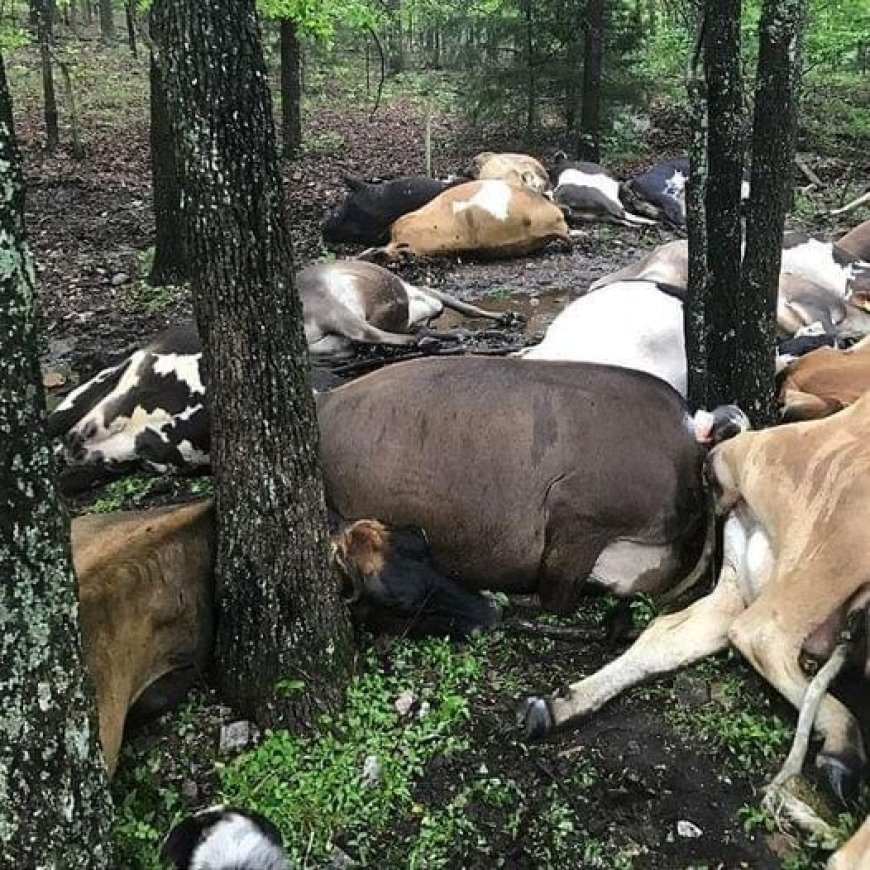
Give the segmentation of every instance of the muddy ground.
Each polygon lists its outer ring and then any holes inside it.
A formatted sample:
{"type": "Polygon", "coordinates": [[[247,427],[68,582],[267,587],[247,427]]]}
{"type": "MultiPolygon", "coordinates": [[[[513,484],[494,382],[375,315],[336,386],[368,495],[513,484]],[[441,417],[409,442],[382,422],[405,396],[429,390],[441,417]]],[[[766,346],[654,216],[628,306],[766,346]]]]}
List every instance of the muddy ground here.
{"type": "MultiPolygon", "coordinates": [[[[691,726],[691,711],[703,711],[706,720],[732,711],[737,700],[721,686],[739,684],[739,701],[757,710],[762,733],[774,711],[790,722],[793,716],[741,664],[729,661],[663,681],[622,698],[586,724],[542,744],[525,744],[515,722],[515,700],[527,691],[545,691],[595,670],[615,654],[604,642],[580,644],[506,635],[499,642],[487,686],[474,700],[469,751],[429,765],[417,786],[417,799],[431,806],[448,803],[458,784],[482,769],[511,779],[526,796],[524,824],[509,832],[489,805],[471,803],[466,812],[491,828],[487,854],[477,854],[473,843],[457,843],[449,866],[563,867],[628,866],[649,868],[780,867],[790,842],[780,833],[743,830],[741,808],[758,806],[757,790],[777,764],[776,756],[748,765],[734,764],[734,741],[691,726]],[[529,832],[538,817],[544,825],[555,794],[572,819],[561,851],[544,854],[529,832]],[[679,822],[692,822],[696,836],[680,836],[679,822]]],[[[41,127],[35,103],[22,88],[17,125],[25,156],[28,187],[27,222],[39,274],[39,312],[45,369],[63,374],[66,388],[114,361],[161,328],[190,313],[189,293],[183,288],[149,288],[144,282],[152,237],[144,66],[127,66],[133,94],[110,121],[85,128],[89,156],[79,163],[63,152],[50,158],[40,151],[41,127]]],[[[301,158],[284,166],[291,224],[298,265],[329,255],[318,234],[323,212],[342,195],[341,174],[349,170],[370,178],[420,172],[421,109],[412,99],[391,98],[371,124],[364,110],[331,94],[326,80],[324,97],[306,118],[309,146],[301,158]]],[[[673,237],[665,231],[596,226],[568,253],[553,249],[533,257],[495,263],[449,262],[418,264],[407,271],[413,280],[525,315],[526,327],[505,339],[515,347],[540,335],[555,313],[596,278],[635,259],[644,250],[673,237]]],[[[436,172],[457,171],[475,151],[505,143],[475,142],[452,117],[435,124],[436,172]]],[[[194,779],[198,787],[181,799],[182,809],[207,804],[215,784],[203,770],[176,768],[166,774],[170,786],[194,779]]],[[[134,487],[117,504],[139,503],[173,496],[187,487],[169,480],[152,487],[147,499],[134,487]]],[[[233,716],[210,703],[208,692],[202,694],[204,740],[213,741],[218,721],[233,716]]],[[[137,738],[145,746],[174,738],[170,718],[137,738]]],[[[817,166],[834,181],[844,164],[829,160],[817,166]]],[[[805,854],[797,866],[818,866],[821,852],[805,854]]],[[[9,74],[16,87],[15,64],[9,74]]],[[[22,65],[18,81],[28,78],[22,65]]]]}

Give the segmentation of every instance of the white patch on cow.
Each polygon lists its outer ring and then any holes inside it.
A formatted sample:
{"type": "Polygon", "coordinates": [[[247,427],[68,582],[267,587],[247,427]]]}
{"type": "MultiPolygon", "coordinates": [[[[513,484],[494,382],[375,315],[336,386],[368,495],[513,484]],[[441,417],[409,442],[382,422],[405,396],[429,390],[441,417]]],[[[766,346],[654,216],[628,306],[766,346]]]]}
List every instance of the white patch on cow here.
{"type": "Polygon", "coordinates": [[[749,508],[745,503],[741,503],[730,512],[724,524],[723,537],[724,560],[734,567],[742,597],[747,604],[756,600],[761,590],[771,577],[774,567],[773,551],[768,536],[749,508]]]}
{"type": "Polygon", "coordinates": [[[682,304],[678,299],[661,292],[653,282],[626,281],[614,283],[574,301],[553,320],[540,344],[521,353],[524,359],[564,360],[608,364],[647,372],[669,383],[682,395],[686,396],[687,380],[682,304]]]}
{"type": "Polygon", "coordinates": [[[617,540],[610,544],[601,552],[592,569],[590,579],[619,596],[658,591],[662,581],[674,570],[678,562],[674,546],[649,544],[626,540],[617,540]]]}
{"type": "Polygon", "coordinates": [[[469,200],[454,202],[452,207],[454,214],[458,214],[466,210],[475,208],[485,211],[497,220],[504,221],[508,218],[509,205],[514,189],[506,182],[498,180],[484,180],[477,183],[481,186],[469,200]]]}
{"type": "Polygon", "coordinates": [[[685,199],[685,187],[688,177],[681,170],[675,170],[674,174],[665,181],[664,194],[669,197],[680,203],[684,203],[685,199]]]}
{"type": "Polygon", "coordinates": [[[366,319],[365,307],[362,293],[358,285],[358,279],[353,275],[335,269],[329,278],[329,292],[335,301],[349,310],[362,320],[366,319]]]}
{"type": "Polygon", "coordinates": [[[741,200],[746,200],[749,198],[751,189],[750,188],[750,182],[745,179],[741,181],[741,200]]]}
{"type": "Polygon", "coordinates": [[[429,320],[440,315],[443,311],[444,307],[442,302],[424,291],[406,282],[402,282],[408,296],[409,320],[408,326],[411,327],[429,320]]]}
{"type": "Polygon", "coordinates": [[[833,244],[810,239],[805,243],[783,250],[781,272],[793,274],[815,283],[845,297],[848,281],[852,274],[852,270],[836,263],[833,254],[833,244]]]}
{"type": "Polygon", "coordinates": [[[572,185],[590,187],[598,190],[609,199],[621,206],[619,195],[619,182],[609,176],[602,173],[590,174],[574,168],[569,168],[559,173],[557,188],[566,185],[572,185]]]}
{"type": "Polygon", "coordinates": [[[268,839],[253,821],[237,813],[228,813],[226,817],[207,831],[204,841],[195,848],[191,856],[190,870],[289,870],[289,865],[281,850],[268,839]]]}
{"type": "Polygon", "coordinates": [[[201,378],[200,364],[203,353],[191,354],[182,354],[168,353],[155,355],[153,369],[156,374],[163,376],[174,374],[177,379],[186,385],[191,392],[198,393],[205,393],[201,378]]]}
{"type": "Polygon", "coordinates": [[[102,383],[109,379],[124,366],[128,363],[125,361],[115,366],[102,370],[92,378],[74,389],[56,407],[54,413],[69,410],[74,406],[77,398],[94,385],[102,383]]]}
{"type": "Polygon", "coordinates": [[[103,461],[110,464],[136,460],[135,445],[136,437],[149,430],[158,431],[173,419],[167,411],[159,407],[149,411],[137,405],[130,416],[117,416],[84,442],[84,462],[103,461]]]}

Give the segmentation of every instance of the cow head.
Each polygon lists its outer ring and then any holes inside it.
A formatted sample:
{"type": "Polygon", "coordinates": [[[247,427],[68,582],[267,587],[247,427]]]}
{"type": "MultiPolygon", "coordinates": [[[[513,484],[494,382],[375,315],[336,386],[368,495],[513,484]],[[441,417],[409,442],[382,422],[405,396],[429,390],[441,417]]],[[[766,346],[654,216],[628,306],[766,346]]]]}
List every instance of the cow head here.
{"type": "Polygon", "coordinates": [[[386,242],[388,234],[383,226],[383,218],[379,215],[380,207],[371,185],[356,176],[346,175],[343,179],[348,189],[348,193],[343,202],[329,212],[322,226],[322,233],[325,241],[332,243],[356,243],[365,244],[386,242]],[[377,233],[377,239],[373,238],[373,233],[377,233]]]}
{"type": "Polygon", "coordinates": [[[355,619],[370,629],[417,636],[431,634],[463,638],[494,627],[501,620],[501,609],[484,595],[467,590],[438,571],[431,561],[425,539],[418,530],[389,528],[374,520],[358,520],[338,533],[332,541],[333,560],[341,578],[342,596],[348,604],[355,619]]]}

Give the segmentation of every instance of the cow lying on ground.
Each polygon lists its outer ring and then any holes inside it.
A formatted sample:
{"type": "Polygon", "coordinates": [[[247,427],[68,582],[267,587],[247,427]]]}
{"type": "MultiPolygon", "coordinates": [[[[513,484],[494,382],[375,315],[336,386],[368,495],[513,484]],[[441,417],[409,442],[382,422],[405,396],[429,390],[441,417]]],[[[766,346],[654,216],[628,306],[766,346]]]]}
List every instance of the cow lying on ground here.
{"type": "Polygon", "coordinates": [[[870,261],[870,219],[860,224],[845,234],[835,242],[836,246],[846,252],[852,257],[856,258],[863,261],[870,261]]]}
{"type": "MultiPolygon", "coordinates": [[[[75,518],[72,523],[72,555],[79,586],[80,616],[86,662],[96,688],[101,742],[110,772],[115,769],[126,718],[148,719],[177,702],[206,664],[211,652],[213,621],[214,512],[211,498],[185,505],[75,518]]],[[[360,520],[333,533],[331,546],[337,584],[355,622],[368,629],[417,636],[432,634],[460,639],[494,627],[501,620],[501,610],[490,598],[466,589],[433,568],[424,537],[414,529],[391,529],[373,520],[360,520]]]]}
{"type": "MultiPolygon", "coordinates": [[[[870,507],[870,398],[865,398],[831,418],[744,434],[714,449],[706,464],[720,512],[726,513],[723,568],[714,591],[682,611],[657,618],[625,654],[596,673],[548,699],[530,698],[525,709],[526,732],[537,735],[588,716],[621,692],[654,675],[667,673],[732,645],[791,703],[799,708],[808,683],[799,661],[802,653],[825,658],[838,640],[846,619],[870,605],[870,548],[866,547],[865,509],[870,507]]],[[[844,798],[865,763],[865,751],[858,722],[845,706],[828,694],[823,697],[815,722],[824,742],[817,759],[835,792],[844,798]]]]}
{"type": "MultiPolygon", "coordinates": [[[[784,244],[777,311],[778,326],[784,335],[793,335],[798,329],[819,321],[828,332],[844,335],[859,336],[870,333],[870,316],[862,308],[866,303],[863,289],[870,275],[870,264],[854,260],[834,245],[807,238],[798,234],[787,234],[784,244]]],[[[679,240],[658,247],[637,262],[593,282],[590,289],[595,290],[618,281],[639,280],[654,281],[685,289],[688,282],[688,242],[679,240]]]]}
{"type": "Polygon", "coordinates": [[[619,198],[620,183],[604,167],[594,163],[569,161],[563,151],[558,153],[551,175],[554,188],[553,197],[554,201],[568,210],[569,222],[608,221],[625,225],[653,224],[657,221],[628,213],[619,198]]]}
{"type": "Polygon", "coordinates": [[[375,183],[367,182],[351,176],[345,176],[344,180],[349,192],[344,201],[327,215],[322,227],[323,238],[330,243],[357,243],[367,245],[385,244],[389,237],[389,227],[399,217],[420,208],[456,182],[434,179],[424,176],[411,176],[375,183]]]}
{"type": "Polygon", "coordinates": [[[214,546],[211,501],[148,511],[78,517],[72,520],[72,555],[79,586],[80,619],[86,663],[96,688],[101,743],[109,772],[114,772],[128,712],[135,705],[156,712],[166,698],[178,699],[204,666],[210,654],[213,622],[212,579],[214,546]]]}
{"type": "MultiPolygon", "coordinates": [[[[202,347],[195,324],[187,322],[170,329],[120,363],[103,371],[70,393],[48,418],[49,437],[62,439],[70,463],[119,466],[136,461],[159,471],[200,467],[209,464],[209,430],[201,365],[202,347]]],[[[502,318],[434,290],[424,291],[406,283],[387,270],[370,263],[351,260],[307,267],[299,274],[297,282],[303,306],[306,336],[311,355],[339,357],[351,349],[354,342],[407,345],[418,341],[422,333],[408,334],[409,330],[438,316],[446,305],[471,316],[502,318]]]]}
{"type": "Polygon", "coordinates": [[[390,229],[391,242],[384,247],[363,252],[362,257],[396,260],[406,256],[439,256],[467,254],[490,258],[521,256],[540,249],[551,241],[558,240],[570,245],[570,234],[561,209],[548,199],[528,189],[497,180],[485,180],[465,183],[449,189],[417,211],[399,218],[390,229]]]}
{"type": "Polygon", "coordinates": [[[849,349],[843,350],[827,347],[820,348],[790,363],[782,372],[779,393],[785,421],[816,419],[828,416],[854,403],[870,390],[870,337],[866,337],[849,349]]]}
{"type": "Polygon", "coordinates": [[[502,180],[516,186],[524,186],[537,193],[544,194],[550,187],[550,178],[544,166],[536,159],[528,155],[515,153],[505,153],[483,152],[474,157],[469,168],[468,174],[471,178],[479,180],[502,180]]]}
{"type": "Polygon", "coordinates": [[[317,397],[327,503],[343,517],[374,517],[391,525],[424,528],[437,567],[469,588],[539,594],[544,608],[564,614],[575,609],[588,579],[621,596],[667,590],[697,563],[708,520],[700,471],[703,452],[696,437],[707,440],[748,425],[745,416],[732,407],[718,410],[698,434],[681,398],[665,383],[642,373],[605,366],[473,357],[448,360],[433,358],[395,364],[317,397]]]}

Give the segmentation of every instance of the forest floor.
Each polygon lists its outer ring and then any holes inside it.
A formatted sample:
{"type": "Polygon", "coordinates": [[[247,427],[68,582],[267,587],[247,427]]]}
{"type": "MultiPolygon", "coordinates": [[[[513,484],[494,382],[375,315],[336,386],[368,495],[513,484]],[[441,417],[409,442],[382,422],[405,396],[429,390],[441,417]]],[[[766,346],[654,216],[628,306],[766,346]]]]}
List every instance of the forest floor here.
{"type": "MultiPolygon", "coordinates": [[[[744,663],[725,655],[625,695],[586,723],[542,743],[525,742],[515,720],[516,702],[529,692],[545,692],[592,672],[616,655],[604,642],[573,643],[503,630],[467,646],[366,639],[345,711],[306,739],[274,734],[261,743],[253,736],[242,753],[219,736],[235,718],[203,684],[182,707],[131,737],[115,781],[122,868],[156,867],[159,839],[178,816],[220,798],[255,806],[281,825],[297,863],[313,866],[434,867],[769,868],[822,866],[824,850],[784,833],[759,807],[759,790],[783,760],[795,715],[744,663]]],[[[150,201],[146,64],[94,46],[76,69],[87,157],[78,162],[63,150],[50,157],[41,150],[38,66],[28,50],[13,54],[8,66],[28,182],[27,223],[39,275],[39,308],[44,368],[68,389],[191,311],[187,288],[152,288],[145,283],[154,232],[150,201]]],[[[289,211],[298,266],[332,255],[320,240],[322,214],[343,196],[342,172],[380,178],[422,171],[423,103],[399,82],[391,84],[374,121],[369,121],[359,81],[313,73],[317,98],[306,109],[306,144],[300,158],[285,165],[289,211]]],[[[496,307],[519,309],[527,318],[526,328],[507,340],[520,344],[541,334],[552,317],[594,278],[621,267],[672,236],[664,231],[597,226],[569,253],[551,250],[534,257],[495,263],[420,263],[409,270],[411,278],[496,307]]],[[[859,164],[834,154],[811,158],[826,188],[799,198],[797,220],[826,238],[848,227],[817,216],[822,208],[860,190],[870,177],[870,160],[859,164]]],[[[77,499],[75,510],[110,510],[181,497],[208,489],[208,480],[133,476],[77,499]]],[[[519,143],[476,139],[457,114],[441,109],[434,124],[434,172],[459,171],[475,152],[519,143]]],[[[611,603],[593,599],[573,624],[595,627],[611,603]]],[[[658,130],[661,156],[680,151],[680,132],[658,130]]],[[[838,820],[844,831],[855,824],[857,811],[838,820]]],[[[542,625],[554,621],[532,611],[527,614],[542,625]]],[[[639,603],[638,617],[649,616],[647,603],[639,603]]]]}

